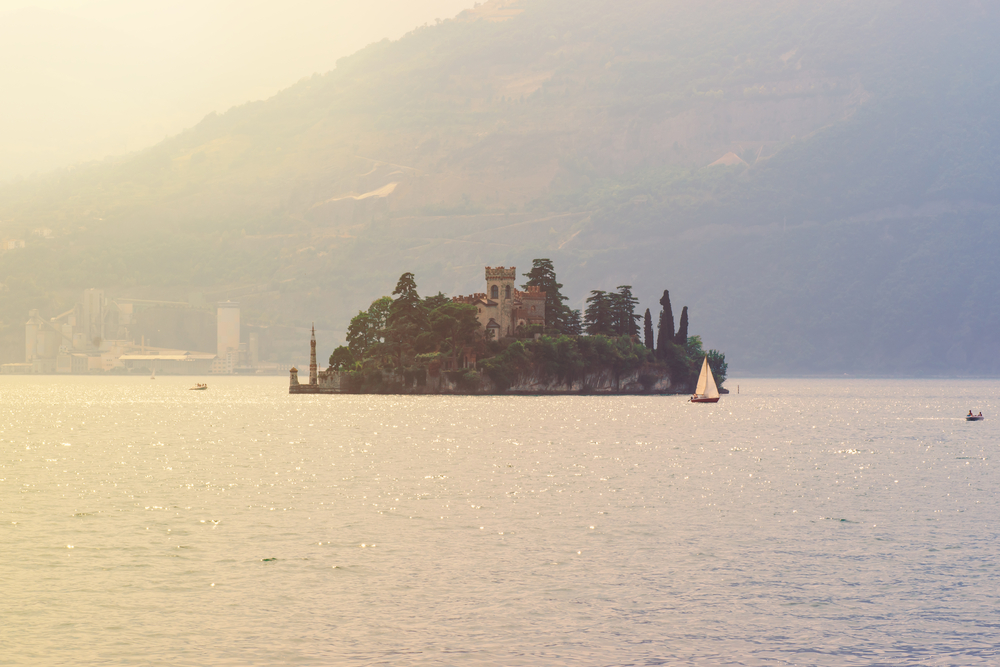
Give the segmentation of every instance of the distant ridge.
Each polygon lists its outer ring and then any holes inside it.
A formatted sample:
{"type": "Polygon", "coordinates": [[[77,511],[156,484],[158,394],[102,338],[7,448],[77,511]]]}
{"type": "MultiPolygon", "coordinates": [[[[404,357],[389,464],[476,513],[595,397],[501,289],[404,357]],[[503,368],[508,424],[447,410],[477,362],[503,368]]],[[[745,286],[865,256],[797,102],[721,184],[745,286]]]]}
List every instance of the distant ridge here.
{"type": "Polygon", "coordinates": [[[530,266],[532,258],[551,257],[573,307],[581,308],[589,291],[627,284],[653,312],[663,288],[682,296],[708,347],[725,350],[734,373],[1000,374],[1000,189],[1000,70],[1000,4],[957,0],[748,3],[742,0],[526,0],[510,3],[493,1],[393,42],[378,42],[339,62],[335,71],[305,79],[270,99],[230,109],[139,153],[28,179],[0,188],[0,269],[0,359],[23,358],[23,322],[32,307],[51,317],[68,309],[82,287],[102,287],[109,295],[183,302],[193,293],[231,294],[262,285],[241,301],[249,318],[270,332],[269,353],[291,362],[302,346],[293,328],[311,322],[333,331],[375,298],[389,293],[401,272],[414,271],[422,293],[470,293],[481,265],[530,266]],[[722,163],[751,169],[704,169],[722,163]]]}

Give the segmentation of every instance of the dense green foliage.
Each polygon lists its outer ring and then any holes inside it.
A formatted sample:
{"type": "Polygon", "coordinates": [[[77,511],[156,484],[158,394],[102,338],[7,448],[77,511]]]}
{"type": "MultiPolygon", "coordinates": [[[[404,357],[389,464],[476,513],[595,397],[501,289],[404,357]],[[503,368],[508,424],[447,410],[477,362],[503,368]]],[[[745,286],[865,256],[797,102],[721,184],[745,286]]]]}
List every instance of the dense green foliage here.
{"type": "Polygon", "coordinates": [[[391,297],[382,297],[372,302],[367,311],[361,311],[350,321],[346,337],[349,349],[352,355],[357,358],[362,358],[375,346],[385,342],[385,331],[392,301],[391,297]]]}
{"type": "Polygon", "coordinates": [[[483,371],[501,392],[515,384],[520,377],[537,373],[547,378],[567,383],[583,380],[585,371],[606,368],[618,376],[638,370],[651,359],[651,354],[643,345],[636,343],[628,336],[610,337],[598,334],[584,337],[556,336],[543,336],[537,339],[513,342],[499,354],[482,362],[483,371]]]}
{"type": "Polygon", "coordinates": [[[727,377],[728,369],[728,364],[725,359],[725,354],[713,349],[706,353],[711,370],[717,384],[720,388],[727,377]]]}
{"type": "Polygon", "coordinates": [[[533,259],[531,270],[523,275],[529,280],[523,285],[524,290],[531,286],[540,288],[546,294],[545,312],[546,328],[558,333],[570,333],[571,325],[571,311],[564,302],[568,299],[560,293],[563,285],[557,281],[553,261],[547,258],[533,259]]]}
{"type": "Polygon", "coordinates": [[[587,308],[584,314],[584,326],[588,335],[613,335],[615,327],[612,310],[612,302],[611,295],[602,290],[592,290],[587,300],[587,308]]]}
{"type": "Polygon", "coordinates": [[[338,346],[331,355],[329,359],[330,368],[337,371],[346,371],[354,369],[356,362],[354,355],[348,347],[344,346],[338,346]]]}
{"type": "Polygon", "coordinates": [[[583,334],[583,322],[580,310],[574,309],[569,311],[564,334],[572,336],[578,336],[583,334]]]}
{"type": "Polygon", "coordinates": [[[635,312],[639,300],[632,295],[632,286],[628,285],[618,286],[616,292],[608,293],[602,290],[593,290],[587,300],[588,307],[584,315],[584,324],[588,335],[638,336],[639,332],[638,321],[643,317],[635,312]]]}
{"type": "MultiPolygon", "coordinates": [[[[445,371],[459,387],[471,392],[480,390],[480,372],[491,380],[497,391],[507,391],[521,379],[530,378],[552,384],[578,385],[585,392],[588,374],[610,373],[615,380],[646,367],[650,370],[640,377],[650,378],[667,368],[675,391],[686,391],[693,382],[703,355],[700,338],[692,337],[687,346],[673,344],[658,361],[652,348],[652,325],[648,308],[645,316],[646,344],[640,342],[636,331],[627,331],[637,318],[630,286],[623,286],[614,294],[598,292],[596,297],[603,300],[608,331],[585,335],[554,332],[552,327],[519,328],[517,337],[496,341],[484,339],[475,306],[451,300],[441,293],[421,300],[414,275],[408,272],[399,277],[393,298],[383,296],[351,320],[349,339],[355,345],[337,347],[330,357],[331,370],[352,372],[357,391],[378,392],[393,388],[386,374],[407,386],[425,383],[429,374],[445,371]],[[478,359],[477,368],[463,368],[458,355],[471,350],[478,359]],[[377,321],[383,324],[371,330],[377,321]]],[[[536,260],[535,267],[543,267],[545,284],[560,287],[550,260],[536,260]]],[[[724,381],[725,359],[713,351],[718,358],[724,381]]],[[[573,329],[573,310],[565,327],[573,329]]]]}
{"type": "Polygon", "coordinates": [[[610,295],[611,305],[611,314],[614,332],[618,335],[633,336],[638,336],[639,332],[638,321],[642,317],[634,311],[640,301],[632,295],[632,285],[623,285],[617,287],[617,292],[610,295]]]}

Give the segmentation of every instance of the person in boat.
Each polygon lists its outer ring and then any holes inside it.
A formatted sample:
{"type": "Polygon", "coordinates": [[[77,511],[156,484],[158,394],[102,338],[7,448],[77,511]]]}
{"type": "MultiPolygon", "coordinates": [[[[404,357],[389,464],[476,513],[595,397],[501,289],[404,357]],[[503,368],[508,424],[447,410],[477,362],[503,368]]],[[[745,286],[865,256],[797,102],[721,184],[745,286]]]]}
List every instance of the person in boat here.
{"type": "Polygon", "coordinates": [[[966,416],[974,416],[972,410],[970,408],[968,415],[966,416]]]}
{"type": "Polygon", "coordinates": [[[980,411],[978,415],[980,417],[982,417],[982,412],[980,411]]]}

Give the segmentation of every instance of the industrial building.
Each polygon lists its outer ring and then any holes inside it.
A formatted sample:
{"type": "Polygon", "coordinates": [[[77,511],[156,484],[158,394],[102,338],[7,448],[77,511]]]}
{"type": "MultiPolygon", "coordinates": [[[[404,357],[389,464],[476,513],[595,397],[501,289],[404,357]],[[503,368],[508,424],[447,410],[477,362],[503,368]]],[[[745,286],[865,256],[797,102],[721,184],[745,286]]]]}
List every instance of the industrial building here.
{"type": "Polygon", "coordinates": [[[231,374],[239,364],[240,342],[240,312],[238,303],[228,301],[218,304],[217,317],[217,346],[216,357],[212,370],[216,373],[231,374]]]}
{"type": "Polygon", "coordinates": [[[249,341],[241,344],[240,306],[232,301],[219,302],[214,319],[210,310],[187,303],[120,298],[111,300],[100,289],[87,289],[73,308],[53,318],[45,319],[35,310],[30,311],[25,327],[25,359],[23,363],[12,363],[0,365],[0,372],[8,374],[103,373],[107,372],[199,375],[243,372],[282,371],[276,364],[260,364],[260,328],[248,335],[249,341]],[[215,330],[216,352],[205,351],[209,345],[211,328],[215,330]],[[177,343],[194,345],[196,349],[178,349],[177,343]]]}

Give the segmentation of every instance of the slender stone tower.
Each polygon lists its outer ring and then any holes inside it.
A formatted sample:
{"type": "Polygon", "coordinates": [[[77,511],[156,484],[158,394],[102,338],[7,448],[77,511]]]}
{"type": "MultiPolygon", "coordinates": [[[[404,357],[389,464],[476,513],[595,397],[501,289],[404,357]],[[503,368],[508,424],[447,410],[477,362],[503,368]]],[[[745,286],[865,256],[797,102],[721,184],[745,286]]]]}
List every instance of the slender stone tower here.
{"type": "Polygon", "coordinates": [[[316,348],[315,327],[313,323],[312,329],[312,333],[310,347],[310,369],[309,384],[313,386],[318,385],[318,377],[316,353],[316,348]]]}

